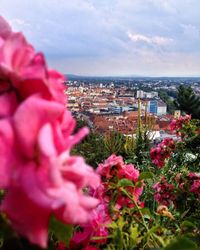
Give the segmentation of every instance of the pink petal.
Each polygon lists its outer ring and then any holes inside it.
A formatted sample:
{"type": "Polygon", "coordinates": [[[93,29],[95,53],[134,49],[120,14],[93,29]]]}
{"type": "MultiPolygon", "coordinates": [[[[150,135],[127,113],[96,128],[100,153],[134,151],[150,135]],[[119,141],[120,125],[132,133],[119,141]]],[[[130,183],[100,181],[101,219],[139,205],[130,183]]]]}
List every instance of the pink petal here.
{"type": "Polygon", "coordinates": [[[13,115],[13,114],[16,109],[18,105],[15,93],[14,92],[11,92],[7,93],[0,95],[0,117],[8,117],[12,115],[13,115]]]}
{"type": "Polygon", "coordinates": [[[36,96],[31,96],[22,103],[17,110],[14,116],[14,125],[17,136],[20,143],[20,146],[22,150],[28,157],[33,158],[36,144],[37,140],[38,133],[41,127],[46,123],[52,122],[57,119],[62,113],[64,108],[61,104],[54,102],[50,102],[42,99],[36,96]]]}
{"type": "Polygon", "coordinates": [[[15,230],[21,234],[29,239],[31,243],[37,244],[43,248],[47,247],[48,233],[48,222],[50,214],[50,210],[45,209],[39,206],[38,206],[29,199],[27,197],[20,189],[10,189],[7,194],[1,205],[1,210],[6,213],[10,220],[15,230]]]}
{"type": "Polygon", "coordinates": [[[1,119],[0,122],[0,188],[4,188],[9,186],[10,182],[11,174],[11,168],[14,164],[15,159],[14,156],[14,147],[13,149],[14,143],[14,136],[12,127],[10,121],[7,119],[1,119]]]}
{"type": "Polygon", "coordinates": [[[0,37],[4,39],[6,39],[11,33],[11,29],[8,23],[4,19],[1,15],[0,18],[0,37]]]}
{"type": "Polygon", "coordinates": [[[34,52],[33,48],[27,43],[25,38],[24,37],[21,33],[12,33],[7,40],[6,40],[1,48],[0,53],[0,72],[2,72],[8,76],[11,76],[12,80],[16,87],[19,85],[17,85],[18,81],[18,78],[20,74],[20,69],[25,65],[27,65],[30,60],[33,56],[34,52]]]}
{"type": "Polygon", "coordinates": [[[54,70],[49,70],[48,73],[48,83],[49,89],[54,99],[61,103],[66,104],[66,99],[67,99],[65,94],[64,93],[65,88],[64,83],[64,76],[56,71],[54,70]]]}

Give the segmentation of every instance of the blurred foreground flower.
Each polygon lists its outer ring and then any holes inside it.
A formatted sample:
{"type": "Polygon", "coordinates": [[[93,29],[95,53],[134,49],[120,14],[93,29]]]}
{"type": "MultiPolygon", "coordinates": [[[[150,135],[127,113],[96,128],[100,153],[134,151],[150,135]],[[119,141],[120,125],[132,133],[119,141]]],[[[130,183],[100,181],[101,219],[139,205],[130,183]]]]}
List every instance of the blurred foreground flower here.
{"type": "Polygon", "coordinates": [[[88,166],[81,157],[70,156],[70,149],[83,138],[88,132],[87,128],[84,128],[74,135],[72,135],[75,125],[75,121],[66,107],[64,91],[64,77],[56,71],[48,69],[42,53],[36,53],[34,49],[26,40],[22,34],[13,32],[4,19],[0,16],[0,159],[1,163],[0,168],[0,188],[6,190],[6,194],[1,204],[0,209],[8,216],[14,229],[34,243],[43,247],[47,247],[48,231],[48,224],[50,216],[53,215],[58,219],[65,223],[71,224],[78,223],[86,223],[89,219],[91,210],[96,207],[98,203],[98,199],[85,195],[81,190],[87,186],[91,186],[94,188],[99,185],[100,180],[97,174],[88,166]]]}

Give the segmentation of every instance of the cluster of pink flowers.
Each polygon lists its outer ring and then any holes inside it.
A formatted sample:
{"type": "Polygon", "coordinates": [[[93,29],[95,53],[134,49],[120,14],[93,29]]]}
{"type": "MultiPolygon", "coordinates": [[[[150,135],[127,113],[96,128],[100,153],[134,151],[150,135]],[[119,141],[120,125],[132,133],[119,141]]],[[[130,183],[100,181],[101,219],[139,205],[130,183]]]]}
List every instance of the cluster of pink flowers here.
{"type": "Polygon", "coordinates": [[[94,247],[94,243],[102,244],[106,243],[107,239],[107,237],[109,234],[108,230],[107,225],[111,223],[111,218],[110,218],[107,205],[101,202],[95,210],[93,210],[91,214],[91,218],[89,222],[81,225],[81,231],[76,232],[72,238],[70,242],[70,249],[75,249],[80,248],[86,250],[86,249],[90,249],[90,247],[94,247]],[[96,239],[94,238],[97,237],[96,239]]]}
{"type": "Polygon", "coordinates": [[[152,160],[152,161],[158,168],[162,168],[165,164],[165,159],[169,158],[172,153],[175,149],[175,143],[173,139],[169,138],[165,138],[164,140],[155,147],[150,149],[150,156],[152,160]]]}
{"type": "Polygon", "coordinates": [[[155,191],[154,195],[154,199],[161,205],[169,206],[172,203],[170,202],[174,202],[175,198],[174,189],[174,185],[167,182],[166,178],[163,177],[159,183],[154,184],[153,188],[155,191]]]}
{"type": "MultiPolygon", "coordinates": [[[[105,202],[109,202],[110,200],[110,194],[108,190],[110,183],[115,183],[115,184],[120,180],[125,178],[126,179],[130,180],[135,185],[133,186],[129,186],[125,188],[135,201],[135,202],[139,202],[139,198],[141,195],[143,191],[143,182],[141,182],[139,186],[138,184],[139,176],[139,170],[138,170],[131,164],[125,164],[121,156],[111,155],[104,163],[100,164],[99,165],[96,171],[101,175],[102,179],[102,185],[97,188],[96,193],[96,197],[105,202]]],[[[122,194],[119,188],[118,198],[117,196],[116,204],[116,208],[119,209],[125,206],[130,207],[134,206],[134,203],[127,197],[122,194]]]]}
{"type": "Polygon", "coordinates": [[[192,173],[191,171],[188,176],[191,183],[189,191],[193,193],[198,195],[199,199],[200,197],[200,174],[196,173],[192,173]]]}
{"type": "Polygon", "coordinates": [[[173,119],[169,126],[170,130],[172,131],[176,131],[177,136],[178,135],[182,135],[181,134],[180,130],[184,127],[182,126],[189,123],[191,119],[191,115],[184,115],[186,116],[181,116],[177,119],[173,119]]]}
{"type": "Polygon", "coordinates": [[[0,162],[0,188],[6,190],[4,198],[0,206],[0,210],[5,213],[10,220],[13,228],[32,242],[43,247],[47,247],[48,231],[48,222],[51,215],[54,215],[57,219],[69,224],[85,223],[89,220],[91,212],[99,203],[98,199],[84,194],[81,190],[87,186],[97,187],[100,182],[100,178],[84,161],[81,157],[70,156],[70,151],[74,144],[78,143],[88,132],[85,127],[76,134],[72,134],[75,127],[75,121],[72,117],[70,112],[66,109],[66,99],[64,93],[63,76],[56,71],[48,69],[42,53],[36,53],[34,49],[26,40],[22,34],[13,32],[4,19],[0,17],[0,162]]]}
{"type": "Polygon", "coordinates": [[[184,174],[180,173],[176,174],[174,180],[176,184],[176,189],[174,184],[169,184],[166,179],[166,178],[163,177],[159,183],[154,184],[153,188],[155,191],[154,195],[154,199],[160,204],[163,205],[168,206],[173,203],[175,206],[179,205],[180,201],[179,202],[180,197],[184,197],[186,201],[190,195],[193,194],[200,198],[200,175],[197,173],[190,172],[189,174],[185,176],[184,174]]]}
{"type": "Polygon", "coordinates": [[[199,199],[200,197],[200,174],[192,172],[191,172],[186,176],[184,176],[180,173],[176,175],[175,180],[178,185],[179,189],[183,192],[187,193],[189,192],[194,194],[198,196],[199,199]]]}
{"type": "Polygon", "coordinates": [[[77,245],[82,247],[82,249],[87,249],[86,247],[94,245],[96,243],[105,244],[107,240],[109,233],[107,226],[109,224],[120,216],[120,210],[124,207],[132,207],[136,205],[133,200],[141,206],[143,205],[139,200],[139,198],[142,193],[144,185],[142,181],[141,181],[139,186],[139,171],[131,164],[125,164],[121,156],[111,155],[105,162],[98,165],[96,172],[100,175],[102,179],[102,183],[95,189],[90,188],[90,192],[92,195],[100,200],[100,203],[96,209],[92,213],[92,217],[90,223],[81,226],[82,230],[80,232],[76,232],[71,241],[70,248],[75,250],[77,245]],[[128,193],[132,198],[132,200],[121,192],[120,186],[118,186],[119,180],[126,179],[131,181],[132,185],[123,187],[128,193]],[[113,213],[111,214],[108,208],[110,203],[110,202],[114,203],[113,209],[113,213]],[[94,237],[100,237],[99,239],[95,239],[94,237]],[[112,194],[116,193],[115,198],[112,194]]]}

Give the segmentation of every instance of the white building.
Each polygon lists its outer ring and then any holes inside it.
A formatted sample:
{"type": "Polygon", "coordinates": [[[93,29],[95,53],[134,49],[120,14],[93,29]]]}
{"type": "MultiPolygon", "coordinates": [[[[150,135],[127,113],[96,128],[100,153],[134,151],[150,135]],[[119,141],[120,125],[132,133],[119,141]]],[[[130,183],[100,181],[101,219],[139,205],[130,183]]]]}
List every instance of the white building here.
{"type": "Polygon", "coordinates": [[[137,92],[136,97],[139,98],[144,98],[144,96],[145,92],[141,90],[137,90],[137,92]]]}
{"type": "Polygon", "coordinates": [[[158,117],[160,115],[165,115],[167,112],[167,106],[164,102],[158,101],[157,109],[157,113],[158,117]]]}

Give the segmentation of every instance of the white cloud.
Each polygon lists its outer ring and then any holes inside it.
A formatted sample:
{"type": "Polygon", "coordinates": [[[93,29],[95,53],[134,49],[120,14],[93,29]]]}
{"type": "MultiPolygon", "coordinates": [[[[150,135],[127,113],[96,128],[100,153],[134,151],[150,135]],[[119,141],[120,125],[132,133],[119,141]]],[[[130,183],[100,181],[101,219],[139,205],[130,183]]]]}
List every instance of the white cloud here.
{"type": "Polygon", "coordinates": [[[13,29],[18,29],[16,30],[20,29],[24,29],[22,28],[26,26],[29,27],[30,27],[30,23],[29,23],[22,19],[18,18],[13,18],[15,19],[8,20],[9,23],[13,29]]]}
{"type": "Polygon", "coordinates": [[[171,38],[164,37],[160,36],[153,36],[151,37],[140,34],[133,33],[129,32],[127,32],[127,34],[130,39],[131,40],[135,42],[143,42],[149,44],[157,45],[159,46],[163,46],[168,45],[174,42],[175,41],[171,38]]]}
{"type": "Polygon", "coordinates": [[[7,20],[11,20],[11,24],[14,30],[23,32],[27,38],[39,51],[43,51],[52,65],[56,65],[65,73],[69,72],[78,73],[104,74],[104,72],[133,74],[132,68],[140,73],[145,73],[178,71],[179,68],[184,69],[184,61],[191,65],[184,70],[196,73],[199,62],[196,57],[200,50],[199,34],[200,28],[200,20],[199,16],[200,0],[85,0],[0,0],[0,12],[7,20]]]}
{"type": "Polygon", "coordinates": [[[181,24],[182,29],[183,27],[183,32],[185,36],[191,39],[198,39],[196,40],[200,39],[200,28],[199,30],[196,26],[189,24],[185,25],[187,24],[181,24]]]}

